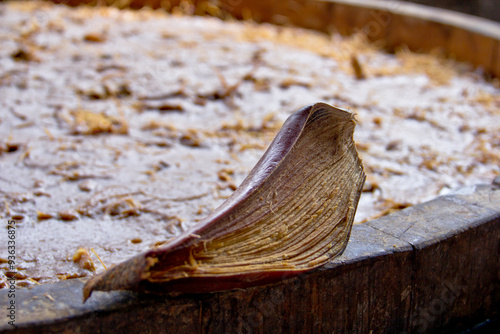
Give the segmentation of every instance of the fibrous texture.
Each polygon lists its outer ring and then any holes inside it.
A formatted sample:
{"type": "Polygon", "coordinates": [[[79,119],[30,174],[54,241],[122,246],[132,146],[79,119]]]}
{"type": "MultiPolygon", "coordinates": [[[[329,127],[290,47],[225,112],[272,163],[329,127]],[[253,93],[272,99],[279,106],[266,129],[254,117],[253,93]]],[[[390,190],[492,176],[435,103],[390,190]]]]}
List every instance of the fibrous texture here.
{"type": "Polygon", "coordinates": [[[227,201],[192,228],[168,243],[132,258],[90,279],[84,289],[84,299],[88,298],[94,289],[106,291],[120,289],[157,292],[208,292],[245,287],[273,282],[309,271],[324,264],[333,257],[340,255],[346,247],[365,175],[352,138],[355,126],[354,115],[346,110],[336,108],[323,103],[318,103],[299,110],[288,118],[266,152],[243,182],[227,201]]]}

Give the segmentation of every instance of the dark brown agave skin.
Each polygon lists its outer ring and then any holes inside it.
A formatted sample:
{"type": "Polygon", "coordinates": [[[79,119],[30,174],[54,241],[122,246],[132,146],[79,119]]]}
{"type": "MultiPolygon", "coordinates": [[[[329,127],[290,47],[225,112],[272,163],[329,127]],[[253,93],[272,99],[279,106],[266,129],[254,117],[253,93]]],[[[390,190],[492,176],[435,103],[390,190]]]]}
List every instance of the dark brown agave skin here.
{"type": "Polygon", "coordinates": [[[299,110],[289,117],[265,153],[238,189],[218,208],[203,220],[173,240],[159,247],[150,250],[92,277],[84,287],[84,301],[95,291],[130,290],[163,293],[179,292],[184,293],[211,292],[261,285],[296,276],[319,267],[343,252],[347,244],[365,175],[352,138],[355,126],[354,115],[348,111],[322,103],[317,103],[299,110]]]}

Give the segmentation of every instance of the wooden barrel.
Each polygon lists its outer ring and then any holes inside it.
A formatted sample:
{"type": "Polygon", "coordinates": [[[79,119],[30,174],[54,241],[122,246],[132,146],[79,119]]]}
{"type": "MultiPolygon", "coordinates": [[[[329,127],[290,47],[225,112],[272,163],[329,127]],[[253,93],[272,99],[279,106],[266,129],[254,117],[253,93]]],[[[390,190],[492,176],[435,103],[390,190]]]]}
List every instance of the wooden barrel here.
{"type": "MultiPolygon", "coordinates": [[[[457,60],[469,62],[484,69],[488,73],[500,78],[500,32],[499,23],[473,16],[443,9],[424,6],[397,0],[274,0],[270,1],[258,0],[222,0],[214,2],[222,9],[238,19],[250,18],[257,22],[266,22],[282,25],[290,25],[327,32],[336,31],[346,35],[362,31],[373,41],[382,42],[388,52],[404,45],[413,51],[426,52],[435,49],[440,49],[457,60]]],[[[127,0],[123,1],[107,0],[54,0],[54,2],[72,5],[84,4],[110,4],[138,8],[144,7],[172,9],[181,5],[182,0],[127,0]]],[[[207,1],[191,0],[187,3],[193,4],[193,14],[204,14],[203,6],[198,5],[207,1]]]]}
{"type": "MultiPolygon", "coordinates": [[[[18,304],[16,319],[17,331],[23,333],[74,332],[206,333],[278,333],[287,332],[310,333],[416,333],[465,331],[482,322],[497,322],[500,315],[500,186],[498,182],[461,189],[452,195],[440,197],[364,224],[355,225],[346,252],[328,265],[312,273],[271,285],[211,294],[183,295],[175,297],[121,292],[104,293],[98,292],[85,304],[81,302],[84,279],[69,280],[15,291],[18,304]]],[[[244,0],[220,0],[220,7],[238,18],[251,16],[254,21],[294,25],[327,32],[336,31],[346,35],[361,30],[372,40],[382,42],[389,51],[404,45],[412,50],[424,52],[441,47],[449,56],[480,66],[493,77],[500,77],[500,24],[463,14],[396,1],[337,0],[333,1],[299,0],[282,1],[244,0]]],[[[0,291],[0,303],[4,311],[0,320],[0,331],[7,332],[15,330],[8,324],[5,309],[10,300],[8,288],[0,291]]],[[[156,8],[165,3],[159,0],[133,0],[125,3],[136,8],[146,4],[156,8]]],[[[68,4],[78,4],[86,1],[64,0],[68,4]]],[[[179,2],[170,1],[172,7],[179,2]]]]}

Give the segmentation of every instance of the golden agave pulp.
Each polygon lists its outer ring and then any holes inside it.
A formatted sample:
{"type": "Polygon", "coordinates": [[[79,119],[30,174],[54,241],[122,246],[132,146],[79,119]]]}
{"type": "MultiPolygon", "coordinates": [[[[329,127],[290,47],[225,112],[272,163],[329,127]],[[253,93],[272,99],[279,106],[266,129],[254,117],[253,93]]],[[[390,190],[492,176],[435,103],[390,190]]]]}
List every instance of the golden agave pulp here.
{"type": "Polygon", "coordinates": [[[363,167],[356,150],[353,139],[355,125],[354,114],[321,102],[301,109],[289,117],[266,152],[241,185],[224,203],[207,217],[175,239],[166,244],[148,251],[92,277],[84,286],[84,300],[95,290],[107,291],[123,289],[164,293],[173,292],[211,292],[270,283],[298,275],[318,267],[342,253],[348,241],[359,198],[365,178],[363,167]]]}

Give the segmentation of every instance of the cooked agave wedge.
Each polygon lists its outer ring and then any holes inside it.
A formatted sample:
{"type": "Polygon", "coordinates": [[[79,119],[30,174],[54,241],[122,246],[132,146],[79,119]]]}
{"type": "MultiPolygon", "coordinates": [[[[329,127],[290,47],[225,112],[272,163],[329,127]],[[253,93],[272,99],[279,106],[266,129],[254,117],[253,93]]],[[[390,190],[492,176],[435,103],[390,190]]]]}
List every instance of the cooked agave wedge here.
{"type": "Polygon", "coordinates": [[[203,220],[170,242],[136,256],[93,277],[86,283],[83,293],[85,301],[94,290],[106,291],[123,289],[161,293],[180,292],[210,292],[240,288],[270,283],[298,275],[316,268],[342,253],[347,244],[365,176],[353,139],[355,124],[354,115],[348,111],[322,103],[317,103],[298,110],[288,118],[266,152],[237,190],[219,207],[203,220]]]}

